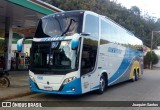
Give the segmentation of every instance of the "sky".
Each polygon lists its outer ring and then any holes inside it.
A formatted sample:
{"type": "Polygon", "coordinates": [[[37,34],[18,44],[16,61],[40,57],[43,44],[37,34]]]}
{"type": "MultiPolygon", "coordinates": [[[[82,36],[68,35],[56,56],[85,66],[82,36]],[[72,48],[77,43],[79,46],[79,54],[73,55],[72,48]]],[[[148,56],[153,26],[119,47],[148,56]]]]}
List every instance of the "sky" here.
{"type": "MultiPolygon", "coordinates": [[[[147,12],[148,12],[148,15],[155,17],[160,18],[160,0],[117,0],[117,3],[121,3],[122,6],[124,6],[129,9],[133,6],[135,6],[139,7],[140,11],[141,9],[142,15],[147,12]]],[[[114,0],[110,0],[112,1],[114,0]]]]}

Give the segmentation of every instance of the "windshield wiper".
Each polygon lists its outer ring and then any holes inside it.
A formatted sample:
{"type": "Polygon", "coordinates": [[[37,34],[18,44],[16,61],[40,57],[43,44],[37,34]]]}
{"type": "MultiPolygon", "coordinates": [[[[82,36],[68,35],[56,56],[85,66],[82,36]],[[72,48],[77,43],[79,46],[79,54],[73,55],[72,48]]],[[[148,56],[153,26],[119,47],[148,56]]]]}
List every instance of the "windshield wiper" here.
{"type": "Polygon", "coordinates": [[[74,19],[70,19],[70,22],[67,28],[62,34],[61,36],[62,36],[68,32],[71,25],[73,21],[76,22],[74,19]]]}

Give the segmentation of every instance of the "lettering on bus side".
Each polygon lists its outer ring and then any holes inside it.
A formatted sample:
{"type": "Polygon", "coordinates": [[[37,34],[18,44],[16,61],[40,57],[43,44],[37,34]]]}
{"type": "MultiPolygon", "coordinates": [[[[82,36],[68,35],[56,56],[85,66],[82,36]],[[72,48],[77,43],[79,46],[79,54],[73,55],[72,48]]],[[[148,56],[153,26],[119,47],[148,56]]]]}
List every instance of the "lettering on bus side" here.
{"type": "Polygon", "coordinates": [[[111,47],[109,47],[108,50],[108,52],[120,54],[122,53],[122,50],[120,49],[115,48],[111,47]]]}
{"type": "Polygon", "coordinates": [[[41,41],[53,41],[64,40],[66,38],[63,36],[61,37],[54,37],[46,38],[42,38],[41,41]]]}

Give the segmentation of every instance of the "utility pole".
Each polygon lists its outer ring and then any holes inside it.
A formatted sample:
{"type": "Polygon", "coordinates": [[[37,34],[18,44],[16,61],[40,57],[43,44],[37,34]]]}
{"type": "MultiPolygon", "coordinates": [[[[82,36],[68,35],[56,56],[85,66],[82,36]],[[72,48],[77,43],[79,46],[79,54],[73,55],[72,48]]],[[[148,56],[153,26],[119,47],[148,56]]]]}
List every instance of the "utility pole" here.
{"type": "Polygon", "coordinates": [[[156,39],[156,40],[157,41],[153,42],[154,33],[159,34],[160,34],[160,31],[152,31],[151,42],[151,52],[153,48],[153,45],[160,39],[156,39]]]}
{"type": "MultiPolygon", "coordinates": [[[[151,53],[152,55],[153,46],[159,39],[160,38],[157,39],[153,42],[154,33],[159,34],[160,34],[160,31],[152,31],[151,40],[151,53]]],[[[152,60],[150,63],[150,69],[152,69],[152,60]]]]}

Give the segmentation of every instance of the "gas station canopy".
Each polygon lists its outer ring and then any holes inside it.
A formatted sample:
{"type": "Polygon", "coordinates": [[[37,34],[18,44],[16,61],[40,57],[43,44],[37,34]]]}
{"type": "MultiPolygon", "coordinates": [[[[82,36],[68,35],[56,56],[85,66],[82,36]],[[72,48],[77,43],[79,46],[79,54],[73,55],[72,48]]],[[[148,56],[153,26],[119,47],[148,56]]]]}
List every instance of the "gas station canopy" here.
{"type": "Polygon", "coordinates": [[[52,14],[53,13],[62,11],[62,10],[55,7],[44,2],[40,0],[1,0],[0,5],[0,29],[6,28],[5,27],[6,17],[9,17],[11,19],[12,23],[12,27],[15,28],[19,27],[24,28],[35,26],[36,26],[39,19],[43,16],[48,14],[52,14]]]}
{"type": "Polygon", "coordinates": [[[5,64],[3,68],[5,67],[5,69],[10,70],[11,66],[12,48],[11,50],[12,45],[12,41],[13,35],[17,35],[23,37],[33,37],[34,34],[38,23],[39,19],[46,15],[54,13],[64,11],[62,10],[44,2],[40,0],[1,0],[0,5],[0,40],[4,41],[2,42],[0,42],[0,58],[4,58],[5,60],[5,64]]]}

